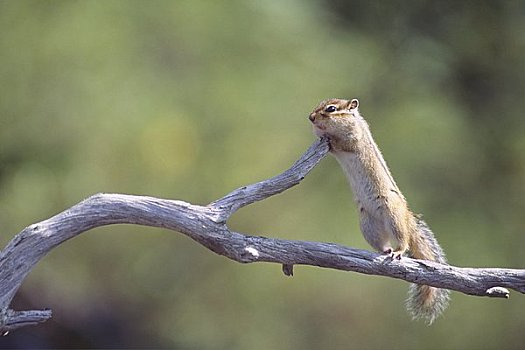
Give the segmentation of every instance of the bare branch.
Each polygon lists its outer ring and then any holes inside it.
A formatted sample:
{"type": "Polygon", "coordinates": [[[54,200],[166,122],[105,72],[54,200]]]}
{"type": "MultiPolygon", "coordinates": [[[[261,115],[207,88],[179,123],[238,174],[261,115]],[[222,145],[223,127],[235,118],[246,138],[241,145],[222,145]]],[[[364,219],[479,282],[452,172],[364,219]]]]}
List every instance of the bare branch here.
{"type": "Polygon", "coordinates": [[[308,173],[328,152],[327,140],[319,140],[314,143],[299,160],[283,173],[268,180],[240,188],[207,206],[199,206],[181,201],[117,194],[100,194],[94,195],[65,211],[49,219],[27,227],[14,237],[0,254],[0,334],[25,326],[45,321],[51,317],[50,310],[18,312],[8,309],[15,294],[26,276],[40,259],[52,249],[63,242],[93,228],[106,225],[123,223],[165,228],[183,233],[214,252],[241,263],[269,262],[282,264],[284,274],[293,275],[293,265],[307,265],[390,277],[416,283],[455,290],[470,295],[496,297],[508,297],[508,288],[525,294],[525,270],[499,269],[462,268],[406,258],[399,261],[371,252],[329,243],[287,240],[252,236],[230,231],[225,222],[237,209],[281,192],[299,183],[308,173]]]}
{"type": "Polygon", "coordinates": [[[210,206],[220,209],[221,213],[221,219],[225,220],[239,208],[270,197],[298,184],[306,175],[321,159],[325,157],[329,150],[329,142],[325,139],[320,139],[314,143],[293,166],[283,173],[269,179],[251,185],[240,187],[222,198],[211,203],[210,206]]]}

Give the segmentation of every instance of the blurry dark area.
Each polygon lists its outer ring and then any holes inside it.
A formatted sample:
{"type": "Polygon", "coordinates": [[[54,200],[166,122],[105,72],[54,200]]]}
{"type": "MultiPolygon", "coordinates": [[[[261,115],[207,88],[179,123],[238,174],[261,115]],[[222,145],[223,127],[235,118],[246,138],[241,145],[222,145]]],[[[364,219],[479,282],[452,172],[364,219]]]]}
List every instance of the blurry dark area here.
{"type": "MultiPolygon", "coordinates": [[[[140,194],[206,204],[238,187],[276,175],[291,165],[314,140],[307,116],[318,101],[331,97],[360,98],[360,107],[397,181],[415,212],[423,213],[446,252],[450,263],[457,266],[525,268],[521,247],[525,242],[525,125],[523,118],[525,83],[525,1],[315,1],[57,1],[0,1],[0,237],[3,246],[27,225],[43,220],[98,192],[140,194]]],[[[453,294],[449,310],[430,327],[411,320],[403,308],[408,284],[398,280],[298,266],[292,279],[283,277],[280,266],[269,264],[241,265],[214,254],[177,232],[127,225],[95,229],[57,247],[40,262],[25,281],[11,305],[18,310],[51,308],[54,319],[41,325],[22,329],[0,338],[0,348],[30,348],[329,349],[517,349],[522,347],[525,297],[514,291],[508,301],[453,294]]],[[[331,242],[370,250],[360,233],[351,193],[337,163],[328,156],[296,188],[238,211],[229,223],[231,229],[255,235],[331,242]]]]}

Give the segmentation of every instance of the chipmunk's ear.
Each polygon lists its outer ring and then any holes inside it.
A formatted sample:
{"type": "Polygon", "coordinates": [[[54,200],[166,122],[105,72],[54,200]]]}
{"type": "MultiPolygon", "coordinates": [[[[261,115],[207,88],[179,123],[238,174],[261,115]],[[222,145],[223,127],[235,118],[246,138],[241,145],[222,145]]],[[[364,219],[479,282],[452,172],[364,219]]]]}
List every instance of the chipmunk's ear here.
{"type": "Polygon", "coordinates": [[[349,110],[353,109],[357,109],[359,106],[359,100],[357,99],[352,99],[349,104],[349,110]]]}

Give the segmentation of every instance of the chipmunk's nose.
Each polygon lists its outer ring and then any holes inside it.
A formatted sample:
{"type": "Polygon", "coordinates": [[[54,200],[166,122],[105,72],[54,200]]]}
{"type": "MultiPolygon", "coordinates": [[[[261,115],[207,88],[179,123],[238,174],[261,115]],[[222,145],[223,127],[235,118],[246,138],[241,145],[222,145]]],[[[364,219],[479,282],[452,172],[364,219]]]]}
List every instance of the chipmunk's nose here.
{"type": "Polygon", "coordinates": [[[308,119],[312,122],[315,120],[315,116],[313,113],[309,115],[308,119]]]}

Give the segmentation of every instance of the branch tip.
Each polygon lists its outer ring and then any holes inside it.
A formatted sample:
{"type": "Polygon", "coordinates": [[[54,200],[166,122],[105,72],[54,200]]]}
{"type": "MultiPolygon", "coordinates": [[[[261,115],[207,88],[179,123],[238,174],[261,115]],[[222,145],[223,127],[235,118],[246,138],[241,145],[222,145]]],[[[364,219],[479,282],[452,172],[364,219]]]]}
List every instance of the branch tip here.
{"type": "Polygon", "coordinates": [[[1,311],[0,322],[0,336],[6,336],[12,331],[22,327],[30,326],[39,324],[44,322],[48,320],[52,317],[52,311],[49,309],[40,310],[20,311],[16,311],[9,309],[1,311]]]}
{"type": "Polygon", "coordinates": [[[504,298],[508,299],[510,297],[510,293],[508,289],[502,287],[496,286],[497,287],[493,287],[486,290],[486,295],[490,297],[497,297],[504,298]]]}

